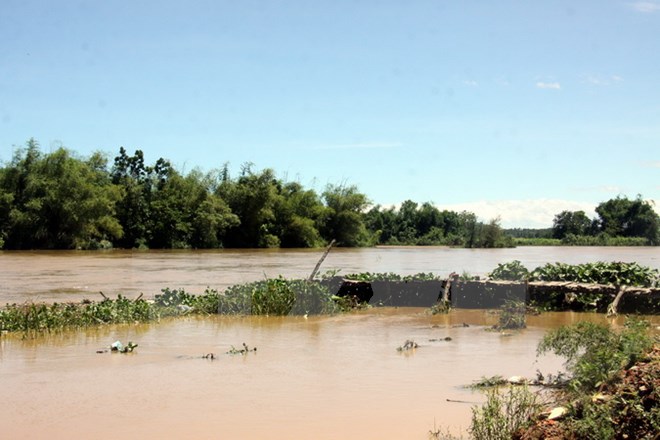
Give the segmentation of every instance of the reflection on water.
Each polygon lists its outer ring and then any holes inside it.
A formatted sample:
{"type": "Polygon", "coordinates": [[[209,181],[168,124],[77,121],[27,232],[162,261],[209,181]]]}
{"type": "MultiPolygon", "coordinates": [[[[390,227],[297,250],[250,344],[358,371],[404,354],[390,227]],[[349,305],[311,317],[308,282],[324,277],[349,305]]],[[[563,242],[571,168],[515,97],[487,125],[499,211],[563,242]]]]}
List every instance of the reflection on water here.
{"type": "MultiPolygon", "coordinates": [[[[230,285],[261,279],[265,276],[308,277],[322,252],[318,250],[221,250],[217,251],[120,251],[98,252],[64,251],[36,251],[32,252],[0,251],[0,303],[31,301],[77,301],[85,298],[100,299],[99,291],[112,295],[122,294],[131,297],[144,293],[146,297],[152,297],[164,288],[183,288],[193,293],[202,293],[207,286],[221,290],[230,285]]],[[[444,276],[452,272],[468,272],[474,275],[484,275],[499,264],[517,259],[530,269],[546,263],[559,261],[572,264],[596,261],[635,261],[654,268],[660,268],[660,255],[657,248],[647,247],[523,247],[511,249],[456,249],[432,247],[404,248],[333,249],[320,270],[341,270],[340,274],[359,272],[395,272],[403,275],[429,271],[444,276]]]]}
{"type": "Polygon", "coordinates": [[[4,438],[213,438],[243,439],[334,438],[426,439],[433,424],[463,431],[469,424],[471,404],[446,401],[482,402],[482,394],[461,387],[483,376],[499,374],[533,376],[538,367],[544,372],[556,372],[562,364],[558,358],[546,357],[537,362],[534,349],[547,328],[586,319],[605,322],[604,316],[595,314],[551,313],[528,319],[529,328],[507,337],[483,330],[497,319],[484,311],[457,310],[448,315],[427,315],[423,310],[385,308],[329,317],[210,317],[167,321],[156,324],[116,326],[53,334],[31,339],[9,336],[0,337],[0,378],[3,397],[0,401],[0,420],[4,438]],[[138,342],[136,353],[126,355],[95,352],[117,340],[138,342]],[[232,345],[239,346],[244,342],[259,349],[253,354],[232,356],[224,354],[232,345]],[[403,354],[395,350],[407,339],[415,340],[421,347],[403,354]],[[220,356],[214,361],[200,358],[210,351],[220,356]]]}

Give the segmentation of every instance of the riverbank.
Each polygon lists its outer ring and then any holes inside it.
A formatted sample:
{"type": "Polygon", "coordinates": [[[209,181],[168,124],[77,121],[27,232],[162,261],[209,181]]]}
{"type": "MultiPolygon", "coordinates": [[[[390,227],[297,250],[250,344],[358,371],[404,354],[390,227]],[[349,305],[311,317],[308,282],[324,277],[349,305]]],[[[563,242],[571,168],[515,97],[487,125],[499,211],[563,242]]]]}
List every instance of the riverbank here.
{"type": "Polygon", "coordinates": [[[558,391],[553,392],[551,404],[545,410],[536,415],[530,426],[520,430],[513,435],[513,440],[530,440],[553,439],[580,440],[586,438],[599,439],[603,438],[649,440],[656,440],[660,431],[660,345],[656,344],[649,352],[641,354],[641,359],[618,371],[610,381],[604,383],[581,398],[574,394],[558,391]]]}

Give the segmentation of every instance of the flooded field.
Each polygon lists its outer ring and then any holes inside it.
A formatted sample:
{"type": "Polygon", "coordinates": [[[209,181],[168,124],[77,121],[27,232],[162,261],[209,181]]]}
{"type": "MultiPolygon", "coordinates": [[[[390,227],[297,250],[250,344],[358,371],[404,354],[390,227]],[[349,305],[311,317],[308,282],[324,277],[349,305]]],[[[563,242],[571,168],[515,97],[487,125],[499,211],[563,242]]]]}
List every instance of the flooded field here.
{"type": "MultiPolygon", "coordinates": [[[[0,303],[32,301],[79,301],[85,298],[100,299],[99,290],[109,295],[121,294],[136,298],[141,292],[147,297],[152,297],[164,288],[184,288],[191,293],[202,293],[207,286],[221,290],[230,285],[277,276],[304,278],[310,274],[321,254],[321,250],[278,250],[160,251],[110,251],[106,252],[58,251],[36,251],[32,252],[12,251],[0,251],[0,303]]],[[[546,263],[559,261],[571,264],[599,261],[635,261],[643,265],[660,269],[660,254],[657,247],[524,247],[508,249],[460,249],[432,247],[395,248],[332,249],[320,271],[339,270],[339,274],[362,272],[395,272],[403,275],[429,271],[443,276],[453,272],[468,272],[474,275],[484,275],[501,263],[518,260],[531,269],[546,263]]]]}
{"type": "Polygon", "coordinates": [[[559,359],[552,357],[535,358],[536,344],[548,328],[585,319],[604,321],[602,314],[551,313],[529,318],[527,329],[507,337],[484,329],[497,319],[484,311],[454,311],[448,315],[430,316],[420,309],[395,309],[387,308],[327,317],[241,318],[219,317],[182,319],[140,326],[117,326],[48,335],[31,339],[0,337],[0,379],[2,386],[0,417],[4,438],[189,438],[270,439],[308,438],[325,439],[426,439],[434,424],[459,432],[469,427],[470,407],[483,399],[481,394],[462,387],[480,378],[497,374],[534,376],[536,369],[554,373],[562,366],[559,359]],[[96,353],[116,340],[137,342],[139,346],[133,354],[96,353]],[[259,350],[245,355],[225,355],[229,348],[244,343],[259,350]],[[421,347],[408,352],[396,352],[406,339],[414,339],[421,347]],[[217,360],[202,359],[206,353],[215,353],[217,360]]]}
{"type": "MultiPolygon", "coordinates": [[[[537,369],[554,374],[561,368],[561,360],[553,357],[536,358],[536,345],[548,329],[582,320],[607,321],[602,314],[550,313],[528,318],[528,329],[507,336],[485,330],[497,321],[496,315],[480,310],[454,310],[448,315],[429,315],[425,310],[410,308],[376,308],[342,315],[315,317],[208,317],[184,318],[143,325],[108,326],[25,338],[20,335],[0,335],[0,421],[3,438],[96,439],[132,438],[323,439],[426,439],[433,426],[463,433],[470,423],[470,407],[483,401],[482,394],[463,387],[485,376],[534,376],[537,369]],[[116,340],[140,344],[132,354],[100,353],[116,340]],[[244,355],[225,354],[231,347],[245,344],[258,350],[244,355]],[[421,347],[407,352],[395,350],[407,340],[415,340],[421,347]],[[210,352],[216,356],[214,360],[202,358],[210,352]]],[[[98,293],[153,296],[165,287],[184,288],[194,293],[270,276],[307,277],[320,255],[320,250],[249,251],[87,252],[0,252],[0,302],[57,301],[100,299],[98,293]]],[[[321,270],[341,269],[341,273],[361,272],[434,273],[444,275],[454,271],[484,274],[503,262],[519,259],[530,268],[549,262],[634,261],[656,268],[660,267],[657,248],[525,248],[498,250],[473,250],[438,248],[333,249],[321,270]]],[[[655,327],[660,326],[660,316],[650,318],[655,327]]],[[[622,318],[610,322],[621,326],[622,318]]]]}

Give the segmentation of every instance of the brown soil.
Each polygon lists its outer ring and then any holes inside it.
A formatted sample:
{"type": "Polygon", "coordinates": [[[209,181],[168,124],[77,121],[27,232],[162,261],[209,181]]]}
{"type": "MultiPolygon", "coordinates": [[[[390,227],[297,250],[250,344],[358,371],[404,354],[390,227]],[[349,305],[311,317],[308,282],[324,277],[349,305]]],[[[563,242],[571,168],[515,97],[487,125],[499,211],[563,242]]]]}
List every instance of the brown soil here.
{"type": "MultiPolygon", "coordinates": [[[[609,416],[615,431],[614,439],[637,439],[660,440],[660,433],[657,428],[660,423],[660,346],[656,345],[647,358],[637,363],[629,369],[622,371],[613,383],[603,388],[587,405],[600,406],[609,416]]],[[[558,440],[563,439],[578,440],[578,436],[572,432],[570,425],[585,412],[585,405],[573,402],[574,410],[567,419],[556,421],[548,420],[541,416],[533,425],[527,429],[514,435],[514,439],[521,440],[558,440]]]]}

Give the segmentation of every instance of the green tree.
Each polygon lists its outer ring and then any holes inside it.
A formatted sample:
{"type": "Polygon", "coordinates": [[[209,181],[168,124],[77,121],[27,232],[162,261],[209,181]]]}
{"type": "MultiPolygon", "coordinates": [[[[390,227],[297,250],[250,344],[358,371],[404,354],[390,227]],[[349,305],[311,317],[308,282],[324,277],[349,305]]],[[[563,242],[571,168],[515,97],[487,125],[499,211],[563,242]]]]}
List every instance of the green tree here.
{"type": "Polygon", "coordinates": [[[114,160],[114,164],[111,172],[112,182],[121,189],[121,197],[116,206],[117,217],[123,228],[124,234],[118,245],[124,248],[147,246],[149,239],[148,221],[150,216],[151,184],[149,177],[149,171],[145,165],[143,151],[136,150],[134,156],[128,156],[124,147],[120,147],[119,155],[114,160]]]}
{"type": "Polygon", "coordinates": [[[333,185],[328,185],[323,195],[327,208],[326,218],[323,227],[322,234],[326,240],[336,239],[339,245],[350,247],[359,246],[367,244],[369,239],[364,222],[364,211],[368,207],[369,202],[366,196],[358,191],[357,186],[333,185]]]}
{"type": "Polygon", "coordinates": [[[599,217],[597,224],[601,232],[611,236],[636,237],[643,237],[647,239],[649,244],[656,245],[660,244],[660,218],[653,208],[653,205],[649,202],[645,201],[639,196],[634,200],[630,200],[626,197],[618,197],[599,204],[596,210],[599,217]]]}
{"type": "Polygon", "coordinates": [[[325,208],[318,195],[314,190],[305,190],[298,182],[291,182],[282,185],[274,206],[276,230],[282,247],[321,247],[324,243],[319,231],[325,212],[325,208]]]}
{"type": "Polygon", "coordinates": [[[282,184],[275,177],[274,170],[266,169],[258,173],[252,171],[252,164],[248,163],[243,165],[240,177],[235,181],[228,178],[224,179],[217,190],[217,195],[226,201],[231,210],[240,219],[240,226],[234,226],[227,231],[226,242],[229,247],[277,247],[281,244],[279,238],[275,233],[276,226],[274,208],[282,184]]]}
{"type": "Polygon", "coordinates": [[[49,154],[42,155],[34,138],[29,140],[25,150],[17,150],[11,163],[0,175],[3,205],[3,232],[5,239],[5,247],[13,249],[38,248],[51,249],[93,248],[121,237],[123,230],[114,215],[114,206],[119,197],[119,192],[110,184],[103,156],[97,153],[87,161],[74,157],[68,150],[61,148],[49,154]]]}
{"type": "Polygon", "coordinates": [[[554,216],[552,231],[554,238],[562,239],[569,234],[580,235],[587,235],[589,234],[592,222],[586,215],[584,211],[568,211],[566,210],[554,216]]]}

